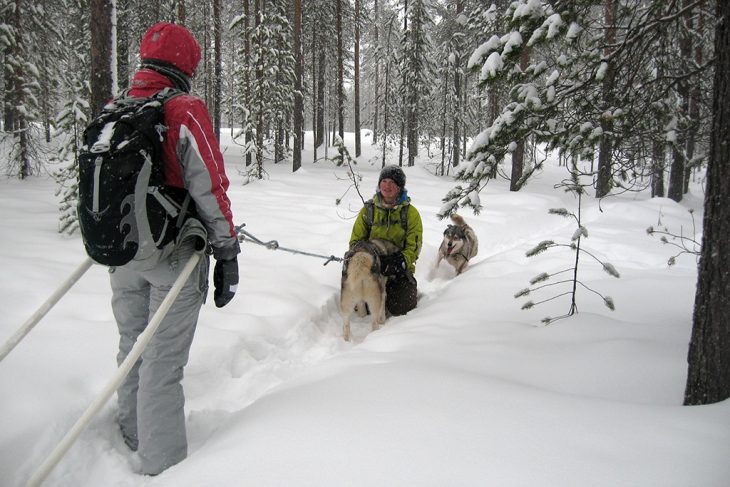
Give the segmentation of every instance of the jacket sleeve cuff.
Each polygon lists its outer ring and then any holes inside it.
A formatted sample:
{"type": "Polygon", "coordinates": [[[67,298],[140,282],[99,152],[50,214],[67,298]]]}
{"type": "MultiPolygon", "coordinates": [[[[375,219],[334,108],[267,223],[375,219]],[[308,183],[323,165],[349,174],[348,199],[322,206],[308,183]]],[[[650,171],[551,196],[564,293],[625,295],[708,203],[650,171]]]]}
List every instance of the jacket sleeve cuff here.
{"type": "Polygon", "coordinates": [[[240,252],[240,245],[238,240],[233,240],[233,244],[222,247],[213,247],[213,255],[216,260],[230,260],[236,257],[240,252]]]}

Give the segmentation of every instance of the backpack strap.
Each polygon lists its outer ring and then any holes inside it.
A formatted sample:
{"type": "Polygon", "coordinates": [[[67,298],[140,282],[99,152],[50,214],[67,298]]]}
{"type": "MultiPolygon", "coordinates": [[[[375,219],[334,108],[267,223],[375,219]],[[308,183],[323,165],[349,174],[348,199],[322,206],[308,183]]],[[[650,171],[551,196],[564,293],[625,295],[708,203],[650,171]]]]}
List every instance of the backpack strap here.
{"type": "MultiPolygon", "coordinates": [[[[365,208],[364,221],[367,231],[367,238],[370,238],[370,235],[374,220],[374,203],[372,199],[367,200],[364,205],[365,208]]],[[[408,205],[403,205],[400,209],[400,224],[403,230],[406,236],[408,232],[408,205]]]]}
{"type": "Polygon", "coordinates": [[[184,92],[176,88],[167,87],[162,90],[156,93],[152,98],[160,101],[164,104],[172,98],[184,94],[184,92]]]}
{"type": "MultiPolygon", "coordinates": [[[[155,197],[159,196],[158,200],[163,200],[167,201],[167,205],[160,202],[166,209],[168,213],[172,218],[176,218],[176,229],[181,229],[187,217],[195,216],[197,213],[195,208],[190,209],[191,197],[189,190],[185,189],[185,195],[180,207],[179,211],[172,206],[166,196],[156,192],[155,197]]],[[[148,98],[148,99],[159,101],[162,105],[161,109],[164,117],[164,106],[166,102],[175,97],[185,93],[177,88],[167,87],[148,98]]],[[[158,131],[161,141],[167,127],[159,127],[158,131]]],[[[122,97],[127,97],[131,87],[122,92],[122,97]]]]}
{"type": "MultiPolygon", "coordinates": [[[[180,230],[187,217],[192,217],[198,215],[193,203],[193,208],[190,210],[191,197],[190,193],[186,188],[185,192],[185,196],[176,219],[176,227],[180,230]]],[[[153,98],[160,101],[162,105],[163,114],[164,112],[164,106],[166,102],[175,97],[185,93],[177,88],[167,87],[154,95],[153,98]]],[[[166,131],[166,127],[162,130],[166,131]]]]}
{"type": "Polygon", "coordinates": [[[186,216],[191,216],[193,216],[195,213],[191,211],[189,215],[188,215],[188,211],[189,205],[191,201],[191,196],[189,191],[186,191],[186,195],[182,204],[181,209],[176,222],[176,225],[179,230],[182,226],[186,219],[186,216]]]}
{"type": "Polygon", "coordinates": [[[407,215],[408,211],[408,205],[402,205],[400,211],[401,226],[404,231],[404,233],[407,237],[408,229],[408,219],[407,215]]]}
{"type": "Polygon", "coordinates": [[[364,220],[367,230],[367,237],[369,240],[374,218],[374,203],[372,199],[366,201],[364,205],[365,209],[364,220]]]}
{"type": "Polygon", "coordinates": [[[129,94],[132,88],[128,88],[119,93],[113,100],[115,102],[120,100],[131,99],[135,99],[140,100],[144,99],[155,100],[160,101],[163,105],[170,99],[180,95],[184,94],[184,92],[175,88],[167,87],[149,97],[131,97],[129,94]]]}

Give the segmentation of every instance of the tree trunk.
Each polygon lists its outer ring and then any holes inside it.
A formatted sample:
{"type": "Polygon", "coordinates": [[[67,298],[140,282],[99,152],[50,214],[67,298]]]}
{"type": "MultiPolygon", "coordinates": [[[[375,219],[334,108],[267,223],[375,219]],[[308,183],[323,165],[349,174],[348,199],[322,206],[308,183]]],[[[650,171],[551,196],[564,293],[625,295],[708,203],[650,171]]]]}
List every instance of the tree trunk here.
{"type": "MultiPolygon", "coordinates": [[[[407,69],[403,69],[403,76],[402,83],[404,88],[403,91],[403,115],[401,120],[399,150],[399,166],[403,166],[403,160],[404,140],[406,123],[407,125],[410,120],[410,111],[408,105],[408,95],[409,89],[407,85],[407,69]]],[[[407,34],[408,18],[407,19],[408,7],[408,0],[404,0],[404,21],[403,26],[404,39],[407,34]]]]}
{"type": "MultiPolygon", "coordinates": [[[[463,118],[463,114],[464,108],[468,106],[468,76],[462,76],[462,98],[460,112],[460,116],[461,114],[463,118]]],[[[465,135],[461,137],[462,150],[462,154],[466,154],[467,148],[467,138],[465,135]]]]}
{"type": "Polygon", "coordinates": [[[7,17],[1,20],[6,21],[11,30],[11,41],[4,52],[4,56],[3,79],[4,83],[3,111],[4,131],[11,133],[18,129],[20,115],[17,109],[22,103],[22,84],[21,73],[17,66],[17,61],[22,55],[23,42],[22,35],[21,17],[22,1],[16,2],[14,12],[8,12],[7,17]]]}
{"type": "MultiPolygon", "coordinates": [[[[185,24],[186,22],[186,10],[185,1],[183,0],[177,0],[177,16],[178,20],[181,24],[185,24]]],[[[214,0],[214,2],[220,2],[220,0],[214,0]]],[[[218,8],[220,9],[220,4],[218,8]]],[[[214,8],[215,10],[215,5],[214,8]]]]}
{"type": "MultiPolygon", "coordinates": [[[[408,129],[407,139],[408,141],[408,166],[413,166],[418,153],[419,145],[419,97],[420,99],[419,87],[414,84],[410,87],[410,99],[407,107],[408,111],[407,123],[408,129]]],[[[417,38],[417,34],[423,27],[423,20],[420,16],[421,9],[416,8],[415,13],[411,22],[411,31],[413,39],[417,38]]],[[[415,57],[416,53],[414,48],[413,56],[415,57]]],[[[413,59],[414,63],[415,68],[415,59],[413,59]]]]}
{"type": "Polygon", "coordinates": [[[390,77],[391,57],[390,44],[392,32],[393,21],[395,17],[392,17],[388,25],[388,33],[386,43],[386,58],[384,88],[384,104],[383,127],[383,137],[382,160],[381,167],[385,167],[386,161],[389,125],[388,127],[390,107],[390,77]]]}
{"type": "Polygon", "coordinates": [[[116,0],[116,14],[117,18],[116,27],[117,47],[116,45],[117,55],[117,80],[118,90],[122,91],[128,88],[130,79],[129,52],[131,25],[131,21],[129,9],[129,0],[116,0]]]}
{"type": "Polygon", "coordinates": [[[664,197],[665,193],[664,184],[665,148],[665,142],[660,139],[654,139],[652,146],[652,156],[653,160],[652,165],[652,197],[664,197]]]}
{"type": "MultiPolygon", "coordinates": [[[[689,191],[689,184],[691,171],[699,165],[693,162],[697,135],[700,119],[701,89],[700,83],[695,83],[691,89],[689,95],[689,101],[688,105],[690,126],[688,131],[686,147],[686,155],[689,165],[685,169],[684,187],[683,190],[685,194],[689,191]]],[[[694,51],[694,61],[697,66],[701,66],[703,62],[703,50],[701,45],[698,43],[692,47],[694,51]]],[[[704,16],[700,15],[697,31],[701,39],[704,35],[705,26],[704,23],[704,16]]],[[[702,2],[697,10],[701,12],[705,8],[702,2]]]]}
{"type": "Polygon", "coordinates": [[[374,146],[377,142],[377,137],[379,118],[379,109],[380,101],[378,96],[379,90],[380,53],[379,36],[380,19],[379,18],[379,0],[374,0],[374,50],[375,54],[374,59],[375,63],[374,70],[374,94],[373,98],[374,110],[372,134],[372,143],[374,146]]]}
{"type": "Polygon", "coordinates": [[[301,0],[294,0],[294,21],[293,42],[295,61],[295,88],[293,114],[294,136],[294,150],[292,160],[292,171],[295,172],[301,167],[301,154],[303,142],[303,99],[302,88],[303,66],[301,43],[301,23],[302,17],[301,0]]]}
{"type": "Polygon", "coordinates": [[[355,35],[354,58],[354,113],[355,135],[355,157],[359,157],[361,153],[360,112],[360,32],[359,20],[360,14],[360,0],[355,0],[355,35]]]}
{"type": "MultiPolygon", "coordinates": [[[[512,167],[510,183],[510,191],[514,192],[519,191],[521,185],[520,181],[523,175],[524,169],[524,160],[526,139],[524,138],[518,141],[516,149],[512,154],[512,167]]],[[[527,46],[521,54],[520,63],[520,68],[523,72],[528,68],[530,57],[530,50],[527,46]]]]}
{"type": "Polygon", "coordinates": [[[337,90],[337,111],[338,131],[340,138],[344,141],[344,62],[343,43],[342,20],[342,0],[336,0],[336,20],[337,42],[337,50],[338,64],[337,69],[338,73],[337,90]]]}
{"type": "MultiPolygon", "coordinates": [[[[665,191],[664,176],[666,160],[666,142],[664,139],[664,127],[666,123],[666,117],[661,115],[655,117],[654,125],[655,129],[655,135],[652,141],[652,179],[651,183],[652,187],[652,197],[665,197],[665,191]]],[[[657,71],[656,77],[661,80],[665,75],[664,67],[662,62],[660,62],[661,58],[666,55],[666,44],[664,40],[660,40],[654,55],[656,61],[657,71]]],[[[657,12],[657,20],[662,12],[657,12]]]]}
{"type": "MultiPolygon", "coordinates": [[[[602,133],[599,144],[598,171],[596,183],[596,197],[601,198],[608,195],[612,186],[613,121],[609,118],[602,116],[601,121],[602,133]]],[[[617,0],[606,0],[604,15],[606,28],[604,38],[605,49],[603,54],[608,58],[612,50],[611,46],[615,44],[616,38],[616,22],[617,0]]],[[[615,68],[613,61],[609,60],[603,83],[603,101],[605,110],[613,110],[615,68]]]]}
{"type": "Polygon", "coordinates": [[[316,109],[317,115],[317,138],[315,142],[315,147],[320,147],[325,141],[326,130],[325,125],[325,107],[324,103],[325,89],[325,62],[326,62],[324,45],[321,45],[319,51],[318,71],[317,94],[317,105],[316,109]]]}
{"type": "MultiPolygon", "coordinates": [[[[442,104],[442,129],[440,141],[441,159],[440,167],[436,174],[445,175],[446,140],[447,116],[448,101],[449,71],[448,66],[445,72],[446,76],[443,87],[442,104]]],[[[455,121],[454,125],[457,125],[455,121]]]]}
{"type": "MultiPolygon", "coordinates": [[[[454,69],[454,80],[455,98],[456,104],[454,108],[453,127],[453,141],[452,145],[453,153],[452,163],[454,167],[458,166],[460,162],[460,140],[461,134],[460,130],[461,124],[461,61],[462,53],[458,52],[455,58],[454,69]]],[[[463,0],[457,0],[455,16],[457,22],[464,9],[464,4],[463,0]]],[[[458,42],[459,51],[461,51],[462,42],[458,42]]],[[[464,30],[459,27],[460,34],[464,30]]],[[[443,175],[443,166],[442,173],[443,175]]]]}
{"type": "MultiPolygon", "coordinates": [[[[210,70],[210,41],[209,37],[210,33],[209,24],[207,21],[203,23],[203,39],[200,45],[202,52],[201,64],[197,71],[197,79],[202,82],[202,88],[199,84],[197,88],[202,89],[202,96],[207,107],[212,107],[212,91],[211,80],[212,76],[210,70]]],[[[207,1],[202,3],[203,7],[203,16],[206,20],[212,16],[209,10],[210,2],[207,1]]]]}
{"type": "MultiPolygon", "coordinates": [[[[263,101],[260,95],[256,97],[256,111],[257,115],[256,126],[256,154],[257,178],[262,180],[263,176],[264,132],[266,127],[265,126],[263,101]]],[[[258,31],[263,13],[263,2],[266,0],[256,0],[254,4],[254,28],[258,31]]],[[[262,86],[264,82],[263,60],[258,58],[257,62],[255,72],[257,86],[262,86]]],[[[259,45],[255,47],[259,53],[263,50],[263,46],[259,45]]],[[[257,36],[256,42],[261,42],[261,37],[257,36]]]]}
{"type": "MultiPolygon", "coordinates": [[[[673,145],[672,158],[673,158],[669,182],[668,197],[678,202],[682,200],[685,190],[685,173],[687,166],[686,142],[687,140],[686,127],[682,126],[677,129],[678,137],[673,145]]],[[[689,9],[680,21],[688,24],[681,30],[679,38],[680,57],[683,61],[682,65],[686,66],[692,63],[692,40],[689,32],[691,21],[692,9],[689,9]]],[[[679,118],[683,120],[689,115],[689,88],[687,79],[682,79],[678,84],[677,91],[681,101],[679,108],[679,118]]],[[[688,69],[680,65],[680,72],[683,76],[688,69]]],[[[689,7],[689,0],[684,0],[682,6],[689,7]]]]}
{"type": "Polygon", "coordinates": [[[681,201],[683,197],[684,176],[685,164],[684,155],[683,151],[678,148],[678,144],[680,146],[679,140],[672,145],[672,162],[670,170],[669,180],[668,197],[677,202],[681,201]]]}
{"type": "Polygon", "coordinates": [[[319,128],[317,124],[317,112],[318,114],[317,105],[318,101],[317,100],[318,85],[316,68],[316,23],[312,21],[312,48],[311,71],[311,76],[312,84],[311,88],[312,98],[312,118],[313,152],[313,162],[317,162],[317,150],[318,146],[317,141],[320,136],[318,132],[319,128]]]}
{"type": "Polygon", "coordinates": [[[97,115],[113,95],[112,90],[112,74],[111,63],[116,61],[111,59],[112,53],[112,0],[91,0],[91,7],[90,25],[91,35],[91,71],[90,82],[91,94],[90,107],[92,116],[97,115]]]}
{"type": "Polygon", "coordinates": [[[31,175],[32,171],[29,151],[30,149],[30,142],[28,132],[28,121],[23,117],[19,117],[18,122],[18,134],[17,138],[18,142],[18,153],[17,160],[20,162],[19,179],[25,179],[31,175]]]}
{"type": "Polygon", "coordinates": [[[716,8],[715,50],[716,54],[713,97],[713,116],[707,176],[707,187],[705,196],[702,247],[693,319],[693,328],[688,357],[688,375],[684,403],[688,405],[710,404],[730,398],[730,271],[730,216],[730,152],[727,145],[730,140],[730,81],[727,75],[730,70],[730,2],[718,1],[716,8]]]}
{"type": "Polygon", "coordinates": [[[500,111],[499,100],[500,102],[499,91],[496,83],[492,83],[487,89],[488,90],[487,113],[487,118],[486,125],[491,126],[499,115],[500,111]]]}
{"type": "MultiPolygon", "coordinates": [[[[221,53],[222,49],[221,38],[222,27],[221,22],[221,0],[213,0],[214,46],[214,65],[213,118],[214,131],[217,141],[220,142],[222,91],[222,58],[221,53]]],[[[184,2],[181,2],[183,15],[185,14],[184,2]]]]}
{"type": "Polygon", "coordinates": [[[283,124],[281,120],[277,120],[275,124],[275,137],[274,160],[275,165],[283,159],[283,135],[284,131],[283,128],[283,124]]]}
{"type": "Polygon", "coordinates": [[[510,191],[516,192],[521,188],[520,181],[522,177],[524,169],[525,139],[523,138],[518,143],[512,155],[512,167],[510,183],[510,191]]]}
{"type": "MultiPolygon", "coordinates": [[[[250,69],[244,70],[244,93],[245,107],[248,113],[244,122],[244,143],[248,144],[253,138],[251,114],[251,80],[250,69]]],[[[251,49],[250,28],[251,24],[250,19],[250,0],[243,0],[245,23],[244,30],[244,52],[247,60],[251,60],[251,49]]],[[[245,159],[245,166],[249,167],[252,163],[252,153],[247,151],[245,159]]]]}

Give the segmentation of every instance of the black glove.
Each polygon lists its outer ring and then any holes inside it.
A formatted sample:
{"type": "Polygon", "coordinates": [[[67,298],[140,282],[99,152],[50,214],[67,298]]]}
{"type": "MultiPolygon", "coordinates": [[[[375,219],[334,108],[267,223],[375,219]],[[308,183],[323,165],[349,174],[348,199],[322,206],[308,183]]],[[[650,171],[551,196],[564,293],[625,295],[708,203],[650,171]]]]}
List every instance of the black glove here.
{"type": "Polygon", "coordinates": [[[234,296],[236,292],[239,280],[239,276],[237,259],[235,256],[232,260],[217,260],[215,265],[213,278],[214,288],[214,300],[216,307],[220,308],[226,305],[234,296]]]}
{"type": "Polygon", "coordinates": [[[398,252],[393,254],[380,257],[381,267],[381,273],[385,276],[392,277],[399,277],[404,276],[407,268],[405,260],[402,253],[398,252]]]}

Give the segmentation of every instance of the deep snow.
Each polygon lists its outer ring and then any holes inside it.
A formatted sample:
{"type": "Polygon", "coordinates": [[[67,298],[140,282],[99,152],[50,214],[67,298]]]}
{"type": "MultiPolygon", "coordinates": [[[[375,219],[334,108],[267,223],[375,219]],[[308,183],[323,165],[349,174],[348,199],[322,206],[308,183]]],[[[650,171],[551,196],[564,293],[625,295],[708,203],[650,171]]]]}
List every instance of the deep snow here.
{"type": "MultiPolygon", "coordinates": [[[[670,268],[666,261],[676,250],[645,233],[646,227],[664,225],[676,233],[692,231],[691,208],[701,226],[702,194],[698,183],[682,204],[635,193],[584,202],[583,221],[590,235],[582,245],[618,268],[620,280],[607,275],[598,264],[584,258],[579,277],[592,288],[614,298],[617,311],[611,312],[596,295],[583,291],[578,296],[579,314],[544,327],[540,319],[565,313],[570,305],[567,296],[524,312],[514,294],[538,274],[568,268],[574,259],[568,250],[553,249],[528,260],[524,253],[542,240],[568,241],[575,230],[572,221],[546,213],[555,206],[575,210],[576,199],[552,186],[568,175],[551,162],[522,192],[511,193],[505,180],[492,181],[480,197],[485,209],[478,215],[461,211],[480,237],[480,252],[466,272],[457,278],[447,264],[431,269],[445,223],[435,216],[454,180],[433,175],[434,165],[424,160],[406,170],[409,192],[424,221],[424,244],[416,274],[421,294],[418,308],[406,316],[389,319],[381,330],[370,334],[367,320],[353,320],[354,343],[343,343],[337,306],[341,265],[243,242],[239,293],[229,306],[216,310],[211,301],[203,309],[184,380],[190,458],[154,478],[136,476],[114,422],[115,402],[110,400],[43,485],[66,486],[548,486],[727,486],[730,482],[730,401],[702,407],[682,407],[696,278],[696,258],[685,254],[670,268]]],[[[95,265],[0,365],[0,485],[21,487],[114,374],[117,333],[111,312],[107,271],[95,265]]],[[[292,175],[289,163],[266,164],[267,179],[243,186],[241,151],[223,135],[235,220],[261,240],[276,239],[281,246],[327,255],[343,255],[355,213],[362,204],[342,169],[327,161],[311,162],[311,150],[305,151],[303,169],[292,175]]],[[[24,181],[0,179],[0,310],[0,343],[4,343],[85,257],[79,236],[65,237],[56,233],[57,203],[51,178],[44,176],[24,181]]],[[[364,196],[371,197],[380,167],[365,136],[364,155],[356,167],[364,196]]],[[[546,298],[558,292],[548,288],[534,298],[546,298]]]]}

